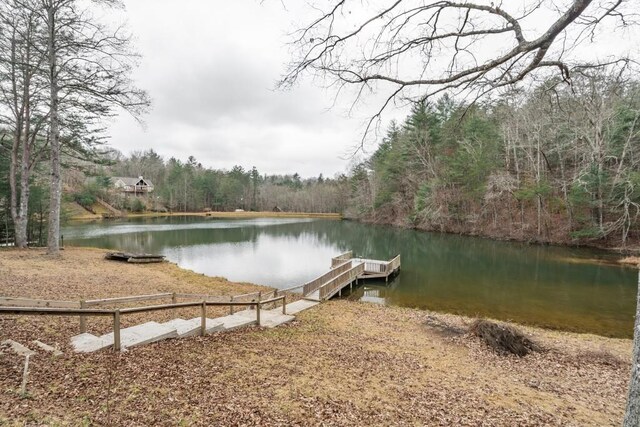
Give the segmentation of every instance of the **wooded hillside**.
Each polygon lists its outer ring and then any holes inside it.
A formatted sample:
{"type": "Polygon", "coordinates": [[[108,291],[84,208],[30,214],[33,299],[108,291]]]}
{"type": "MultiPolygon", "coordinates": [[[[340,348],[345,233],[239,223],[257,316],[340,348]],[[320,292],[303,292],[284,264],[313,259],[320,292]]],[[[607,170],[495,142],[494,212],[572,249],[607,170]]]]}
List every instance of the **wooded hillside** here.
{"type": "Polygon", "coordinates": [[[417,104],[403,123],[392,123],[374,154],[353,169],[351,179],[353,194],[350,215],[369,221],[402,225],[431,230],[545,242],[595,242],[612,246],[625,246],[638,240],[638,218],[640,198],[640,126],[640,102],[638,81],[624,81],[617,75],[577,73],[569,86],[550,79],[528,91],[511,90],[484,104],[468,105],[443,95],[437,102],[417,104]]]}

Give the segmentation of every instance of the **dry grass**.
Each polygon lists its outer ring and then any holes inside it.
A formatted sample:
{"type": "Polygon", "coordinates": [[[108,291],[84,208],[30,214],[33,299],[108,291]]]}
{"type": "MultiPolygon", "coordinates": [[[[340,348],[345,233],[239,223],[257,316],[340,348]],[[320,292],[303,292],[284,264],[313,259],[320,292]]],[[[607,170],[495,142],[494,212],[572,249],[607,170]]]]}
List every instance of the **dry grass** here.
{"type": "MultiPolygon", "coordinates": [[[[524,332],[549,351],[520,357],[496,355],[470,334],[442,334],[442,330],[466,330],[472,319],[408,309],[345,301],[333,301],[299,314],[294,323],[268,331],[255,328],[212,336],[173,340],[140,347],[119,355],[107,352],[79,356],[68,351],[57,360],[41,352],[33,357],[28,399],[18,396],[22,363],[18,358],[0,352],[0,424],[121,425],[133,426],[156,425],[499,425],[619,425],[623,412],[629,369],[631,341],[521,327],[524,332]]],[[[256,290],[252,285],[237,285],[218,279],[210,279],[166,264],[138,266],[105,263],[98,251],[67,250],[56,273],[48,271],[55,262],[37,253],[0,252],[0,269],[21,287],[17,289],[2,275],[0,293],[44,297],[71,295],[103,296],[130,293],[131,286],[143,286],[139,293],[184,289],[236,293],[236,286],[256,290]],[[93,276],[109,275],[108,282],[93,276]],[[82,268],[72,260],[83,260],[82,268]],[[107,288],[93,289],[106,282],[107,288]],[[77,283],[67,289],[64,283],[77,283]]],[[[40,331],[29,326],[33,319],[0,318],[0,339],[17,337],[25,341],[40,338],[40,331]]],[[[65,324],[49,327],[57,330],[52,337],[64,332],[65,324]]],[[[76,322],[65,325],[69,334],[76,328],[76,322]]]]}

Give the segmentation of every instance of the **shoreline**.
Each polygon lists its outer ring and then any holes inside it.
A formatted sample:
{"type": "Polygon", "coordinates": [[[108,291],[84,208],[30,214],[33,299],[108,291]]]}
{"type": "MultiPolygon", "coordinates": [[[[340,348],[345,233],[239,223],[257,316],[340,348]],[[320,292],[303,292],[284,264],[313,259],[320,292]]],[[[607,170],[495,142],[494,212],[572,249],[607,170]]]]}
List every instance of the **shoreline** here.
{"type": "Polygon", "coordinates": [[[475,233],[460,233],[456,232],[435,230],[399,224],[379,222],[349,217],[343,217],[342,220],[358,222],[369,225],[394,228],[402,230],[411,230],[424,233],[431,233],[485,239],[500,242],[517,243],[530,246],[547,246],[551,247],[595,250],[624,257],[620,259],[613,261],[598,259],[593,259],[593,263],[600,263],[610,265],[627,265],[636,267],[640,267],[640,247],[629,247],[625,248],[613,246],[607,246],[582,242],[557,242],[519,239],[515,237],[501,236],[497,236],[489,234],[475,233]],[[636,257],[638,261],[633,261],[636,257]]]}
{"type": "MultiPolygon", "coordinates": [[[[79,355],[70,350],[69,337],[78,333],[77,319],[40,316],[0,316],[0,340],[13,339],[28,345],[35,339],[59,346],[64,355],[54,358],[40,351],[31,358],[27,400],[19,395],[23,360],[5,351],[0,359],[0,423],[78,424],[87,419],[96,424],[135,425],[224,424],[263,425],[432,425],[568,425],[618,425],[623,413],[631,358],[632,340],[550,330],[509,323],[543,346],[544,351],[520,358],[495,354],[467,332],[471,317],[344,300],[333,300],[298,314],[292,323],[272,329],[254,327],[202,337],[183,338],[135,347],[120,355],[107,351],[79,355]]],[[[258,285],[205,276],[168,262],[155,264],[130,264],[104,260],[105,249],[69,247],[56,259],[45,256],[43,250],[0,249],[0,266],[6,274],[0,280],[0,294],[61,300],[85,297],[103,297],[183,291],[225,295],[266,288],[258,285]]],[[[159,312],[123,317],[124,327],[148,321],[166,321],[161,315],[186,318],[195,314],[159,312]]],[[[110,321],[97,319],[88,321],[88,333],[110,332],[110,321]]]]}
{"type": "Polygon", "coordinates": [[[338,213],[316,213],[294,212],[248,212],[174,212],[170,213],[158,212],[130,213],[120,217],[111,217],[105,218],[100,215],[91,215],[93,214],[70,216],[66,221],[76,221],[103,220],[108,221],[121,219],[140,218],[175,217],[196,217],[221,218],[237,219],[246,218],[312,218],[323,219],[342,220],[342,215],[338,213]]]}
{"type": "Polygon", "coordinates": [[[94,221],[107,221],[137,218],[190,217],[198,217],[218,219],[231,219],[280,218],[302,218],[353,221],[370,225],[388,227],[426,233],[435,233],[486,239],[498,242],[505,242],[518,243],[533,246],[552,246],[562,248],[587,249],[600,251],[622,257],[614,260],[600,259],[584,260],[580,262],[589,262],[598,264],[636,267],[640,266],[640,247],[629,247],[625,248],[580,242],[580,243],[527,240],[505,236],[495,236],[490,234],[472,233],[460,233],[425,229],[398,224],[376,222],[358,218],[346,217],[338,213],[273,212],[175,212],[171,213],[151,212],[144,213],[132,213],[121,217],[105,218],[99,215],[90,215],[72,216],[66,219],[67,222],[75,221],[79,222],[94,221]]]}

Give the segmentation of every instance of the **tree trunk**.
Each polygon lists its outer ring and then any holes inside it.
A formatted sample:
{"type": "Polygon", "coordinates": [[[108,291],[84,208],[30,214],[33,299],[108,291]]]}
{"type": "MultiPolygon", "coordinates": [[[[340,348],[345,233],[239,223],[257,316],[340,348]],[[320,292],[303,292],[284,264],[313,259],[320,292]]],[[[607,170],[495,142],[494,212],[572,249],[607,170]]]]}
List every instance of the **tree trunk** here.
{"type": "Polygon", "coordinates": [[[50,77],[50,133],[49,138],[51,154],[51,178],[49,214],[48,223],[48,253],[54,255],[59,254],[61,189],[60,139],[59,135],[58,96],[57,55],[55,43],[55,12],[53,3],[49,3],[47,7],[48,17],[48,61],[50,77]]]}
{"type": "Polygon", "coordinates": [[[628,393],[628,398],[623,427],[636,427],[640,426],[640,273],[639,275],[639,281],[635,322],[634,330],[633,353],[631,376],[628,393]]]}
{"type": "Polygon", "coordinates": [[[15,29],[11,45],[11,75],[12,89],[13,107],[16,120],[14,137],[11,150],[10,168],[9,173],[10,197],[10,210],[11,216],[14,226],[14,242],[16,246],[21,247],[26,246],[26,242],[19,241],[17,230],[19,220],[18,209],[18,193],[17,172],[19,167],[18,154],[20,150],[22,127],[23,129],[24,103],[19,106],[19,93],[17,77],[18,70],[17,65],[19,61],[16,50],[15,29]]]}
{"type": "Polygon", "coordinates": [[[26,58],[26,63],[24,73],[24,86],[23,91],[24,113],[24,124],[20,178],[20,198],[19,209],[14,220],[16,246],[20,248],[26,248],[28,244],[28,235],[27,230],[29,214],[28,213],[29,203],[31,164],[31,146],[30,142],[31,132],[31,104],[30,93],[31,79],[30,75],[31,71],[28,68],[30,61],[30,54],[29,47],[27,47],[26,58]]]}
{"type": "Polygon", "coordinates": [[[12,147],[9,176],[10,192],[10,210],[11,216],[14,226],[14,242],[17,247],[19,245],[16,236],[16,224],[18,220],[18,193],[16,176],[17,178],[18,160],[18,154],[20,143],[20,137],[17,129],[14,137],[12,147]]]}

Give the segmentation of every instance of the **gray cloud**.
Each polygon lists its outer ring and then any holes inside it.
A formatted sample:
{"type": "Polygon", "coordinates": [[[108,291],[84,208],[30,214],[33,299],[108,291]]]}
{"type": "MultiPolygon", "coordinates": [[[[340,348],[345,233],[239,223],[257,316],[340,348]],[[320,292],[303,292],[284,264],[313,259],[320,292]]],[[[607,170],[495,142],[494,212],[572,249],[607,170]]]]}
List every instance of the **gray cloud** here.
{"type": "Polygon", "coordinates": [[[136,48],[142,55],[141,65],[135,74],[136,82],[150,93],[154,103],[152,111],[146,118],[146,130],[141,129],[132,119],[122,115],[111,127],[111,145],[125,153],[152,148],[164,156],[184,159],[191,154],[206,166],[229,169],[236,163],[248,168],[254,165],[263,173],[298,172],[304,176],[331,175],[345,170],[347,162],[341,158],[357,142],[360,135],[361,119],[346,118],[340,109],[328,110],[333,100],[331,94],[308,83],[286,92],[273,90],[288,58],[284,35],[293,17],[277,2],[261,4],[256,1],[213,2],[205,0],[191,0],[180,3],[168,0],[127,0],[125,16],[137,40],[136,48]]]}

